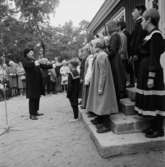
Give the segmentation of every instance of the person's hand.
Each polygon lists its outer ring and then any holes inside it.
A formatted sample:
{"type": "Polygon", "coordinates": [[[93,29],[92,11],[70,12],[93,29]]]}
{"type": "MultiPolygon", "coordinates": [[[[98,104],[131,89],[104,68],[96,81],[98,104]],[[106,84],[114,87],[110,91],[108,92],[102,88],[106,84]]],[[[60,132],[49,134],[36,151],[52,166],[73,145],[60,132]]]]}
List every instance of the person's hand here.
{"type": "Polygon", "coordinates": [[[126,59],[125,58],[125,55],[123,54],[120,55],[122,60],[126,59]]]}
{"type": "Polygon", "coordinates": [[[148,79],[147,84],[148,88],[153,88],[154,86],[154,79],[148,79]]]}
{"type": "Polygon", "coordinates": [[[56,68],[56,64],[55,63],[51,65],[53,66],[51,67],[56,68]]]}
{"type": "Polygon", "coordinates": [[[102,90],[98,90],[98,94],[101,95],[103,94],[103,91],[102,90]]]}
{"type": "Polygon", "coordinates": [[[136,55],[134,55],[133,58],[134,61],[137,61],[138,60],[138,56],[136,55]]]}
{"type": "Polygon", "coordinates": [[[128,61],[130,62],[128,63],[132,63],[133,59],[133,57],[131,56],[128,61]]]}
{"type": "Polygon", "coordinates": [[[47,58],[42,58],[38,60],[40,64],[47,64],[49,62],[47,58]]]}

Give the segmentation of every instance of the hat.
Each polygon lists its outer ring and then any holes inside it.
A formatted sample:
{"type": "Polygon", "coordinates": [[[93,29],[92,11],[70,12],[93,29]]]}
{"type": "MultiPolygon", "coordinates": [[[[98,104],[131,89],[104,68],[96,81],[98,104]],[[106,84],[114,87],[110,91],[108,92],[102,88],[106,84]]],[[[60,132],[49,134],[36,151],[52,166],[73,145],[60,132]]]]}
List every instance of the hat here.
{"type": "Polygon", "coordinates": [[[29,52],[35,50],[32,48],[27,48],[25,49],[24,50],[24,57],[26,57],[29,52]]]}
{"type": "Polygon", "coordinates": [[[79,64],[79,62],[74,59],[72,59],[71,61],[70,59],[70,64],[74,67],[76,68],[79,64]]]}
{"type": "Polygon", "coordinates": [[[98,48],[103,49],[105,46],[105,42],[104,38],[97,38],[93,40],[92,39],[91,43],[94,48],[98,48]]]}

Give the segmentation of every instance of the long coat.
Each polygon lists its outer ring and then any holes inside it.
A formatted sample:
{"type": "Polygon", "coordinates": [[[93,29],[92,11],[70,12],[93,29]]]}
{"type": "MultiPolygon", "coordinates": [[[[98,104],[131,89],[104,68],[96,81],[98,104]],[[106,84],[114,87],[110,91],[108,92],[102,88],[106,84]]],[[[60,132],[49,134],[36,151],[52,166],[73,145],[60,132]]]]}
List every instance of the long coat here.
{"type": "Polygon", "coordinates": [[[39,66],[35,66],[35,64],[34,60],[30,59],[27,57],[25,57],[22,62],[23,62],[23,66],[25,70],[26,80],[26,97],[29,98],[39,98],[40,96],[45,94],[45,92],[44,88],[43,81],[40,69],[41,68],[47,69],[52,68],[52,65],[44,65],[44,64],[39,66]]]}
{"type": "Polygon", "coordinates": [[[9,66],[8,70],[9,78],[9,82],[10,88],[17,88],[18,87],[18,83],[17,80],[18,82],[17,77],[17,68],[15,64],[10,66],[9,66]]]}
{"type": "Polygon", "coordinates": [[[118,108],[117,103],[115,90],[114,86],[112,73],[111,68],[111,66],[108,59],[108,55],[103,51],[101,51],[96,54],[96,57],[94,61],[93,71],[92,78],[90,84],[89,93],[87,103],[87,111],[91,111],[97,115],[101,116],[104,115],[109,115],[113,113],[117,113],[118,112],[118,108]],[[103,92],[100,95],[99,91],[103,92]]]}
{"type": "Polygon", "coordinates": [[[117,98],[119,103],[119,99],[123,98],[125,96],[126,82],[126,71],[124,67],[124,65],[122,61],[120,53],[121,43],[120,35],[117,33],[113,33],[111,36],[109,44],[109,60],[111,64],[113,76],[115,87],[117,98]]]}
{"type": "Polygon", "coordinates": [[[165,88],[163,80],[163,70],[160,64],[160,56],[164,50],[163,42],[163,38],[159,30],[155,29],[153,29],[145,38],[141,48],[141,55],[142,59],[140,63],[139,73],[137,81],[136,98],[136,103],[135,110],[139,113],[143,115],[157,116],[157,114],[165,116],[165,88]],[[154,81],[154,87],[152,88],[148,88],[147,81],[148,83],[148,79],[153,79],[154,81]]]}

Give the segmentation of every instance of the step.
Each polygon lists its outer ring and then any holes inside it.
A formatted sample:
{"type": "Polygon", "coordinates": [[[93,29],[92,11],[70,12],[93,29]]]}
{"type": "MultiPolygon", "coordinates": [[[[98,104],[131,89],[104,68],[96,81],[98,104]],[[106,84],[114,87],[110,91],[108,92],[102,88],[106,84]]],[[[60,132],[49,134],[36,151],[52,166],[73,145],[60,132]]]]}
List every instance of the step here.
{"type": "Polygon", "coordinates": [[[153,139],[149,139],[144,136],[145,135],[141,133],[125,134],[119,135],[112,132],[111,132],[100,134],[99,135],[96,131],[95,125],[91,124],[90,120],[87,116],[85,110],[79,112],[81,113],[82,119],[90,133],[91,138],[94,142],[98,151],[98,152],[102,158],[107,158],[124,155],[148,152],[153,151],[161,151],[165,150],[165,137],[161,137],[153,139]]]}
{"type": "Polygon", "coordinates": [[[120,99],[121,111],[122,112],[126,115],[133,115],[137,114],[134,109],[135,103],[136,102],[132,102],[129,98],[123,98],[125,99],[120,99]]]}
{"type": "Polygon", "coordinates": [[[133,101],[135,101],[136,93],[136,88],[134,87],[129,88],[125,89],[127,90],[127,94],[128,98],[129,98],[133,101]]]}
{"type": "Polygon", "coordinates": [[[141,132],[145,129],[148,128],[148,124],[146,120],[146,119],[143,118],[137,115],[133,115],[127,116],[125,114],[121,113],[120,114],[116,114],[111,116],[111,127],[113,132],[117,134],[127,134],[141,132]]]}

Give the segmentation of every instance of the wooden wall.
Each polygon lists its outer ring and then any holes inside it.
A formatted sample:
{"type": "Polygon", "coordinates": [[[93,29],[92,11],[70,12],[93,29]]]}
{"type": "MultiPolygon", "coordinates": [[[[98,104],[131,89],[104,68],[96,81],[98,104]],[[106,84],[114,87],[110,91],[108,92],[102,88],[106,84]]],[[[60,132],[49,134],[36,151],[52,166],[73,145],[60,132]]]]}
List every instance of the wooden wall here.
{"type": "Polygon", "coordinates": [[[104,21],[103,19],[103,22],[99,25],[98,26],[96,30],[94,32],[95,35],[99,30],[100,29],[105,26],[105,25],[115,14],[116,13],[123,7],[126,9],[126,18],[127,28],[129,32],[131,32],[133,28],[133,24],[132,15],[131,16],[132,11],[136,5],[141,5],[141,4],[145,5],[145,0],[121,0],[119,3],[112,11],[104,21]]]}

